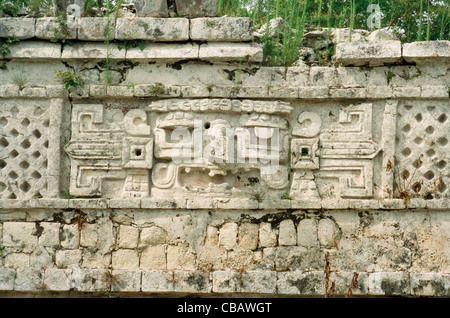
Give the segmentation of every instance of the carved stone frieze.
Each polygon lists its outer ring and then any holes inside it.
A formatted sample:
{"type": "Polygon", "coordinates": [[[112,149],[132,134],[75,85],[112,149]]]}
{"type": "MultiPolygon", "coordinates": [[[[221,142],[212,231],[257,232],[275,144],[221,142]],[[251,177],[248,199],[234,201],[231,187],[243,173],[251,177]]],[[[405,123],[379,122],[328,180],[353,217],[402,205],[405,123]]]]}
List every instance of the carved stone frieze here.
{"type": "Polygon", "coordinates": [[[368,103],[341,106],[335,120],[324,124],[322,113],[297,107],[287,102],[273,101],[218,99],[165,99],[137,106],[119,117],[111,106],[106,109],[100,104],[75,104],[72,113],[72,140],[64,147],[71,159],[70,193],[79,197],[166,198],[228,198],[279,199],[284,194],[288,194],[291,199],[315,201],[330,195],[325,191],[319,191],[330,179],[337,180],[338,190],[333,192],[338,198],[373,198],[373,181],[374,159],[381,149],[372,136],[372,104],[368,103]]]}

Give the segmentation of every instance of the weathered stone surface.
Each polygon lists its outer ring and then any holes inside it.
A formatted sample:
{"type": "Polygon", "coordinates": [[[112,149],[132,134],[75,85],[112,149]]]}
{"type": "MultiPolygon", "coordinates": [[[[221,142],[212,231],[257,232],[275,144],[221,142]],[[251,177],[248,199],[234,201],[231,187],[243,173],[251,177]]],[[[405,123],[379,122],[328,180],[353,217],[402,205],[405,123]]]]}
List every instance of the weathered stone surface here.
{"type": "Polygon", "coordinates": [[[112,278],[111,291],[122,292],[139,292],[141,289],[141,281],[142,273],[141,271],[123,270],[114,270],[111,272],[112,278]]]}
{"type": "Polygon", "coordinates": [[[366,38],[369,41],[384,41],[399,40],[397,36],[394,34],[392,30],[380,29],[381,30],[376,30],[370,33],[366,38]]]}
{"type": "Polygon", "coordinates": [[[259,237],[259,243],[261,247],[273,247],[277,245],[277,240],[278,242],[277,235],[277,231],[275,231],[270,223],[266,223],[262,222],[261,224],[260,222],[259,237]]]}
{"type": "Polygon", "coordinates": [[[34,223],[24,222],[7,222],[3,224],[3,245],[10,247],[31,247],[36,246],[38,242],[38,238],[36,234],[37,229],[34,223]]]}
{"type": "Polygon", "coordinates": [[[241,273],[232,271],[214,271],[213,274],[213,292],[218,293],[237,293],[241,291],[240,283],[241,279],[241,273]]]}
{"type": "Polygon", "coordinates": [[[14,282],[16,274],[16,273],[13,269],[0,268],[0,290],[5,291],[9,290],[13,290],[14,286],[14,282]]]}
{"type": "Polygon", "coordinates": [[[296,245],[297,243],[297,235],[296,231],[295,226],[292,220],[288,219],[287,219],[280,222],[279,229],[279,245],[286,246],[292,245],[296,245]]]}
{"type": "Polygon", "coordinates": [[[0,37],[5,38],[16,38],[22,40],[32,38],[35,36],[35,26],[36,20],[33,18],[0,18],[0,37]]]}
{"type": "Polygon", "coordinates": [[[375,41],[373,42],[356,42],[338,43],[336,46],[336,54],[335,56],[336,62],[346,66],[350,65],[357,66],[367,65],[374,66],[379,66],[385,64],[389,64],[400,63],[402,56],[402,47],[400,41],[375,41]]]}
{"type": "Polygon", "coordinates": [[[138,251],[132,250],[121,249],[116,251],[112,252],[112,268],[115,270],[135,270],[139,268],[139,256],[137,252],[138,251]]]}
{"type": "Polygon", "coordinates": [[[199,18],[190,20],[190,39],[195,41],[222,42],[230,42],[249,41],[253,40],[253,24],[251,18],[220,17],[221,18],[199,18]]]}
{"type": "Polygon", "coordinates": [[[210,279],[210,272],[194,271],[174,271],[174,277],[173,275],[174,283],[174,291],[177,292],[200,293],[207,293],[211,292],[212,288],[212,283],[210,279]]]}
{"type": "Polygon", "coordinates": [[[440,41],[422,42],[404,43],[402,55],[406,62],[422,62],[428,59],[433,59],[434,61],[441,60],[449,62],[450,58],[450,41],[438,40],[440,41]]]}
{"type": "Polygon", "coordinates": [[[318,224],[317,220],[313,219],[304,219],[299,222],[297,228],[297,243],[299,246],[303,246],[307,247],[316,246],[318,245],[318,233],[317,235],[318,228],[318,224]]]}
{"type": "Polygon", "coordinates": [[[161,271],[154,270],[150,271],[142,271],[142,285],[141,290],[144,292],[148,291],[151,292],[170,292],[174,290],[174,273],[171,271],[161,271]]]}
{"type": "Polygon", "coordinates": [[[258,241],[259,225],[257,224],[248,223],[244,223],[239,226],[238,243],[240,247],[247,249],[253,250],[257,248],[258,246],[258,241]]]}
{"type": "Polygon", "coordinates": [[[376,273],[369,273],[369,293],[373,295],[410,295],[410,282],[409,273],[403,272],[378,272],[376,273]]]}
{"type": "Polygon", "coordinates": [[[151,227],[142,229],[140,234],[139,247],[153,246],[166,243],[167,239],[167,232],[162,228],[157,226],[153,226],[151,227]]]}
{"type": "Polygon", "coordinates": [[[200,45],[199,56],[200,59],[216,63],[225,62],[229,62],[256,63],[261,63],[263,59],[263,51],[261,46],[257,44],[237,43],[209,43],[200,45]]]}
{"type": "MultiPolygon", "coordinates": [[[[141,253],[140,258],[140,268],[144,270],[163,270],[167,269],[167,259],[166,248],[163,244],[163,246],[151,246],[146,248],[144,252],[141,253]]],[[[173,255],[170,256],[173,257],[173,255]]]]}
{"type": "Polygon", "coordinates": [[[185,270],[196,270],[196,257],[192,250],[186,245],[176,245],[178,246],[169,245],[167,248],[167,269],[172,270],[182,269],[185,270]]]}
{"type": "Polygon", "coordinates": [[[155,41],[159,42],[186,41],[189,39],[189,20],[184,18],[165,19],[159,18],[136,18],[130,21],[128,18],[117,18],[116,22],[115,39],[120,40],[130,40],[137,39],[155,41]]]}
{"type": "Polygon", "coordinates": [[[70,282],[71,270],[61,269],[48,269],[44,271],[43,283],[45,288],[50,290],[57,291],[66,291],[70,290],[70,282]]]}
{"type": "Polygon", "coordinates": [[[41,41],[29,41],[20,43],[10,46],[10,54],[6,57],[10,58],[17,59],[37,60],[42,59],[61,59],[61,45],[56,43],[48,43],[41,41]]]}
{"type": "Polygon", "coordinates": [[[217,0],[175,0],[176,8],[178,15],[185,17],[193,18],[198,17],[213,17],[217,16],[217,0]]]}
{"type": "Polygon", "coordinates": [[[77,28],[69,28],[66,24],[58,22],[58,18],[49,17],[45,17],[36,19],[36,25],[35,36],[40,39],[44,39],[48,40],[55,39],[62,39],[73,40],[77,38],[77,28]]]}
{"type": "Polygon", "coordinates": [[[136,11],[136,15],[139,17],[147,17],[162,18],[166,18],[169,16],[169,12],[167,4],[167,0],[134,0],[134,4],[136,11]]]}
{"type": "Polygon", "coordinates": [[[81,262],[82,256],[82,251],[78,249],[71,249],[67,250],[62,250],[56,251],[55,256],[55,263],[57,267],[62,268],[70,267],[75,266],[79,266],[81,262]]]}
{"type": "Polygon", "coordinates": [[[410,277],[411,285],[411,291],[412,295],[417,296],[445,296],[449,295],[450,291],[450,278],[448,274],[444,275],[433,273],[411,273],[410,277]]]}
{"type": "Polygon", "coordinates": [[[220,228],[219,235],[219,245],[224,247],[227,249],[231,249],[235,247],[237,243],[238,227],[239,226],[235,223],[226,223],[220,228]]]}
{"type": "Polygon", "coordinates": [[[105,41],[108,37],[109,32],[109,38],[112,39],[114,38],[115,26],[115,19],[111,19],[99,17],[84,17],[80,19],[80,25],[77,32],[77,36],[78,40],[89,41],[105,41]]]}
{"type": "Polygon", "coordinates": [[[127,50],[126,54],[126,58],[129,59],[141,61],[155,62],[162,63],[173,62],[190,59],[198,59],[199,55],[199,45],[192,43],[180,44],[176,44],[148,43],[142,51],[140,48],[131,48],[127,50]]]}
{"type": "Polygon", "coordinates": [[[338,244],[341,237],[341,232],[338,225],[333,220],[329,218],[325,218],[320,220],[318,224],[318,238],[321,245],[327,248],[337,248],[338,244]]]}
{"type": "Polygon", "coordinates": [[[124,60],[126,54],[125,50],[120,50],[117,44],[110,44],[109,51],[106,46],[102,43],[77,43],[70,46],[65,46],[61,56],[61,60],[67,60],[86,59],[87,56],[89,59],[98,60],[102,60],[106,58],[108,53],[109,58],[113,60],[116,59],[124,60]]]}
{"type": "Polygon", "coordinates": [[[323,295],[325,292],[324,288],[325,284],[325,277],[322,271],[305,272],[299,271],[291,271],[285,272],[278,273],[277,286],[279,294],[306,295],[323,295]]]}
{"type": "Polygon", "coordinates": [[[275,292],[277,283],[277,273],[274,271],[260,271],[254,270],[256,271],[246,271],[242,272],[242,285],[241,290],[242,292],[264,294],[272,294],[275,292]]]}
{"type": "Polygon", "coordinates": [[[138,243],[139,233],[139,229],[133,226],[121,225],[119,231],[119,237],[118,241],[119,245],[119,248],[130,248],[128,249],[136,248],[138,243]]]}

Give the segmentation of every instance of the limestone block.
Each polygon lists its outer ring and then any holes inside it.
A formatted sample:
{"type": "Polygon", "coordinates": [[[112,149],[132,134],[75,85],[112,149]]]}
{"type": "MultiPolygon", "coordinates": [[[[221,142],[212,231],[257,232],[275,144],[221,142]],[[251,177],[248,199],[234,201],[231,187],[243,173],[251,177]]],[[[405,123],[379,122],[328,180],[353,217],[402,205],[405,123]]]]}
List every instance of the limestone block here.
{"type": "Polygon", "coordinates": [[[278,272],[277,289],[279,294],[306,295],[323,295],[325,292],[325,276],[323,271],[314,271],[310,272],[296,271],[290,271],[286,272],[278,272]]]}
{"type": "Polygon", "coordinates": [[[419,98],[421,94],[421,88],[419,87],[394,87],[393,90],[393,96],[397,98],[419,98]]]}
{"type": "Polygon", "coordinates": [[[379,66],[385,64],[389,64],[400,63],[402,56],[402,49],[400,41],[375,41],[373,42],[354,42],[338,43],[336,46],[336,54],[335,56],[336,62],[346,66],[350,65],[357,66],[369,65],[370,66],[379,66]]]}
{"type": "Polygon", "coordinates": [[[374,273],[369,273],[369,280],[368,287],[370,295],[384,295],[388,296],[397,295],[409,295],[411,288],[409,273],[407,272],[376,272],[374,273]]]}
{"type": "Polygon", "coordinates": [[[192,250],[187,244],[181,244],[176,246],[170,244],[167,248],[167,269],[172,270],[176,269],[189,270],[196,270],[196,257],[192,250]]]}
{"type": "Polygon", "coordinates": [[[109,29],[109,38],[112,39],[114,38],[115,28],[115,19],[111,19],[100,17],[84,17],[80,19],[80,26],[77,34],[78,40],[89,41],[105,41],[107,37],[109,29]]]}
{"type": "Polygon", "coordinates": [[[25,42],[19,43],[10,47],[10,55],[7,56],[14,59],[34,60],[43,59],[47,60],[50,59],[61,59],[61,45],[57,43],[52,43],[40,41],[27,41],[25,42]]]}
{"type": "Polygon", "coordinates": [[[4,268],[0,268],[0,291],[13,290],[14,286],[14,282],[16,274],[15,270],[4,268]]]}
{"type": "Polygon", "coordinates": [[[277,246],[277,231],[274,229],[272,229],[272,225],[269,223],[262,222],[261,224],[260,222],[259,235],[259,245],[262,247],[272,247],[277,246]]]}
{"type": "Polygon", "coordinates": [[[192,18],[199,17],[213,17],[217,16],[217,0],[175,0],[176,5],[176,9],[179,16],[192,18]]]}
{"type": "Polygon", "coordinates": [[[163,270],[167,269],[166,247],[163,245],[160,246],[150,246],[145,249],[145,251],[141,253],[140,262],[140,268],[144,270],[163,270]]]}
{"type": "Polygon", "coordinates": [[[35,24],[36,20],[33,18],[0,18],[0,38],[16,38],[22,40],[32,38],[35,36],[35,24]]]}
{"type": "Polygon", "coordinates": [[[224,247],[227,249],[231,249],[235,247],[237,242],[238,226],[236,223],[226,223],[224,224],[223,224],[219,231],[219,245],[224,247]]]}
{"type": "Polygon", "coordinates": [[[55,256],[55,263],[57,267],[62,268],[68,267],[71,266],[79,266],[80,262],[81,262],[82,254],[81,250],[75,249],[68,249],[70,250],[63,249],[65,250],[60,250],[56,251],[55,256]]]}
{"type": "Polygon", "coordinates": [[[194,43],[173,44],[167,43],[148,43],[142,51],[140,48],[131,48],[127,50],[126,55],[127,60],[133,60],[153,62],[163,63],[180,61],[181,60],[198,59],[199,55],[199,45],[194,43]]]}
{"type": "Polygon", "coordinates": [[[142,229],[140,234],[139,247],[153,246],[157,245],[164,244],[167,242],[167,232],[163,228],[156,226],[150,226],[152,227],[142,229]]]}
{"type": "Polygon", "coordinates": [[[448,87],[446,86],[422,86],[421,91],[421,97],[424,98],[449,98],[450,96],[449,97],[448,87]]]}
{"type": "Polygon", "coordinates": [[[241,273],[232,271],[214,271],[213,274],[213,292],[218,293],[239,293],[241,290],[240,284],[241,278],[241,273]]]}
{"type": "Polygon", "coordinates": [[[184,18],[162,19],[164,18],[141,18],[139,17],[132,20],[125,18],[120,18],[116,19],[115,40],[128,40],[137,39],[154,41],[158,42],[162,41],[166,42],[177,41],[187,41],[189,38],[189,20],[184,18]]]}
{"type": "Polygon", "coordinates": [[[299,98],[304,99],[323,99],[328,98],[329,88],[327,87],[321,86],[317,86],[315,87],[299,87],[299,98]]]}
{"type": "Polygon", "coordinates": [[[103,269],[91,269],[73,268],[70,280],[71,291],[72,290],[83,292],[101,292],[108,291],[111,282],[110,275],[110,271],[103,269]]]}
{"type": "Polygon", "coordinates": [[[277,273],[274,271],[263,271],[255,270],[253,271],[246,271],[242,272],[242,284],[241,291],[248,293],[269,294],[273,294],[276,292],[277,278],[277,273]]]}
{"type": "Polygon", "coordinates": [[[239,233],[238,238],[239,246],[245,249],[248,249],[253,250],[257,248],[258,244],[258,239],[259,225],[257,224],[248,223],[244,223],[239,226],[239,233]]]}
{"type": "Polygon", "coordinates": [[[142,271],[142,284],[141,288],[143,292],[172,292],[174,289],[174,275],[172,271],[164,271],[153,270],[149,271],[142,271]]]}
{"type": "Polygon", "coordinates": [[[341,236],[341,232],[339,226],[330,218],[320,219],[318,226],[318,238],[321,245],[327,248],[337,247],[341,236]]]}
{"type": "Polygon", "coordinates": [[[112,268],[116,270],[135,270],[139,268],[139,257],[138,252],[134,250],[121,249],[116,251],[112,252],[112,268]]]}
{"type": "Polygon", "coordinates": [[[108,54],[110,59],[115,60],[125,60],[126,51],[118,49],[118,44],[110,44],[109,53],[105,44],[103,43],[76,43],[70,46],[65,46],[61,56],[61,60],[83,60],[87,59],[94,60],[105,60],[108,54]]]}
{"type": "Polygon", "coordinates": [[[61,242],[61,246],[64,248],[76,248],[78,247],[79,237],[80,233],[79,232],[78,225],[74,224],[67,225],[67,224],[62,227],[62,229],[60,238],[61,242]]]}
{"type": "Polygon", "coordinates": [[[18,269],[23,268],[29,268],[30,266],[30,255],[25,253],[9,253],[9,254],[5,256],[5,267],[18,269]]]}
{"type": "Polygon", "coordinates": [[[43,228],[42,229],[42,233],[39,237],[39,245],[42,246],[49,246],[47,247],[58,246],[60,243],[59,233],[60,227],[60,223],[42,222],[38,225],[43,228]]]}
{"type": "Polygon", "coordinates": [[[111,291],[130,292],[139,292],[141,289],[141,281],[142,273],[141,271],[123,270],[115,270],[111,271],[112,277],[111,291]]]}
{"type": "Polygon", "coordinates": [[[318,270],[323,269],[324,265],[323,255],[321,255],[319,247],[311,247],[307,248],[303,246],[282,246],[277,248],[274,257],[275,268],[277,271],[294,270],[318,270]]]}
{"type": "Polygon", "coordinates": [[[169,12],[167,4],[167,0],[134,0],[134,4],[136,11],[136,15],[139,17],[148,17],[161,18],[165,18],[169,17],[169,12]]]}
{"type": "Polygon", "coordinates": [[[292,220],[288,219],[281,221],[279,227],[279,245],[284,246],[292,245],[296,245],[297,243],[297,235],[294,223],[292,220]]]}
{"type": "Polygon", "coordinates": [[[46,288],[53,291],[66,291],[70,290],[70,282],[71,270],[61,269],[56,269],[52,268],[50,269],[46,269],[44,273],[43,282],[46,288]]]}
{"type": "Polygon", "coordinates": [[[36,19],[36,25],[35,36],[40,39],[45,39],[50,40],[55,38],[58,39],[62,39],[73,40],[77,38],[77,28],[70,28],[58,22],[58,18],[50,17],[45,17],[36,19]]]}
{"type": "Polygon", "coordinates": [[[331,272],[329,280],[329,288],[331,288],[331,285],[334,281],[335,285],[335,295],[344,295],[348,293],[350,288],[352,295],[363,295],[361,296],[367,295],[369,291],[368,288],[368,280],[369,274],[365,272],[356,272],[357,276],[357,283],[356,287],[352,287],[352,281],[354,277],[355,272],[347,272],[341,271],[337,272],[331,272]]]}
{"type": "Polygon", "coordinates": [[[107,86],[107,94],[108,96],[119,97],[133,97],[134,93],[134,91],[133,87],[121,86],[107,86]]]}
{"type": "Polygon", "coordinates": [[[211,292],[212,288],[212,283],[210,277],[210,272],[194,271],[174,271],[174,292],[199,293],[207,293],[211,292]]]}
{"type": "Polygon", "coordinates": [[[3,245],[9,247],[32,247],[37,245],[38,240],[35,223],[29,222],[5,222],[3,225],[3,245]]]}
{"type": "Polygon", "coordinates": [[[254,43],[209,43],[200,45],[199,56],[201,60],[209,61],[214,63],[225,62],[229,62],[256,63],[261,63],[263,59],[263,53],[262,46],[258,44],[254,43]]]}
{"type": "Polygon", "coordinates": [[[448,297],[450,294],[450,274],[426,273],[410,273],[411,289],[411,294],[415,296],[432,296],[434,297],[439,296],[448,297]]]}
{"type": "Polygon", "coordinates": [[[219,18],[199,18],[190,20],[190,36],[191,40],[197,41],[220,42],[228,42],[253,41],[253,23],[251,18],[239,17],[238,18],[232,17],[221,17],[219,18]]]}
{"type": "Polygon", "coordinates": [[[405,43],[403,46],[403,57],[406,62],[423,62],[427,60],[436,61],[450,61],[450,41],[438,40],[440,41],[431,41],[421,42],[405,43]]]}
{"type": "Polygon", "coordinates": [[[299,223],[297,227],[297,244],[300,246],[310,247],[311,246],[316,246],[318,245],[318,241],[317,230],[318,224],[317,220],[313,219],[304,219],[299,222],[299,223]]]}
{"type": "Polygon", "coordinates": [[[140,230],[135,227],[126,225],[120,225],[119,229],[119,233],[118,244],[119,248],[136,248],[138,243],[139,235],[139,231],[140,230]]]}
{"type": "Polygon", "coordinates": [[[46,96],[46,89],[43,87],[23,87],[21,91],[20,89],[19,96],[23,97],[34,98],[45,98],[46,96]]]}
{"type": "Polygon", "coordinates": [[[16,277],[14,283],[14,291],[35,291],[43,289],[45,285],[43,285],[43,271],[27,268],[21,268],[16,271],[16,277]]]}

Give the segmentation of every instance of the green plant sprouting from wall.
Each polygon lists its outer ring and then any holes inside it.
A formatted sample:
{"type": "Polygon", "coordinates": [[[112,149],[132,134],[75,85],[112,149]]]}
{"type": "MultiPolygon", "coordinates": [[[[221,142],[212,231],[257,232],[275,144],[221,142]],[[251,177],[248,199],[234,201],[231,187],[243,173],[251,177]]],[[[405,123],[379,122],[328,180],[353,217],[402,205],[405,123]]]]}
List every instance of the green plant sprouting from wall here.
{"type": "MultiPolygon", "coordinates": [[[[434,40],[450,40],[449,0],[441,1],[423,0],[419,1],[407,0],[400,0],[396,1],[388,0],[320,0],[315,1],[307,0],[218,0],[218,12],[220,16],[242,16],[252,18],[256,30],[266,25],[266,31],[261,38],[264,54],[264,64],[270,66],[289,66],[298,60],[303,36],[313,26],[319,29],[325,26],[329,29],[334,28],[349,28],[348,41],[356,29],[363,29],[373,31],[368,25],[367,21],[371,13],[366,10],[370,4],[379,4],[381,11],[381,23],[378,29],[388,29],[395,33],[402,42],[411,42],[419,39],[434,40]],[[280,16],[284,21],[284,30],[279,30],[270,35],[268,29],[271,20],[280,16]]],[[[328,59],[334,52],[334,46],[330,45],[322,59],[328,59]]],[[[326,37],[330,39],[330,33],[326,37]]]]}
{"type": "Polygon", "coordinates": [[[16,43],[19,43],[20,41],[19,39],[15,38],[8,38],[4,39],[0,38],[0,54],[4,59],[8,54],[12,53],[10,51],[10,46],[16,43]]]}
{"type": "Polygon", "coordinates": [[[80,76],[74,73],[58,71],[57,74],[56,78],[60,79],[64,85],[65,89],[69,90],[71,87],[76,88],[82,86],[84,86],[84,83],[80,76]]]}

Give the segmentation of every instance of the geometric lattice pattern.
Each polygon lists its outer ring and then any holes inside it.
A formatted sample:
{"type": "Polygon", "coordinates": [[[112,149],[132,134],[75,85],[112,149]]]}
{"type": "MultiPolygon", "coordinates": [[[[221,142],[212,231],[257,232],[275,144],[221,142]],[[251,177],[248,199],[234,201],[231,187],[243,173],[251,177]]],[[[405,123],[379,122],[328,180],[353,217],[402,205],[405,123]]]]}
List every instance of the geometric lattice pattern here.
{"type": "Polygon", "coordinates": [[[400,186],[403,187],[410,185],[409,190],[416,196],[428,199],[450,197],[450,174],[449,161],[450,115],[448,102],[434,101],[407,101],[400,102],[398,108],[396,150],[396,171],[398,175],[395,180],[398,185],[400,175],[400,186]]]}
{"type": "Polygon", "coordinates": [[[24,105],[8,103],[0,103],[0,110],[0,199],[28,199],[45,197],[47,193],[48,152],[50,127],[49,112],[38,106],[24,105]]]}

